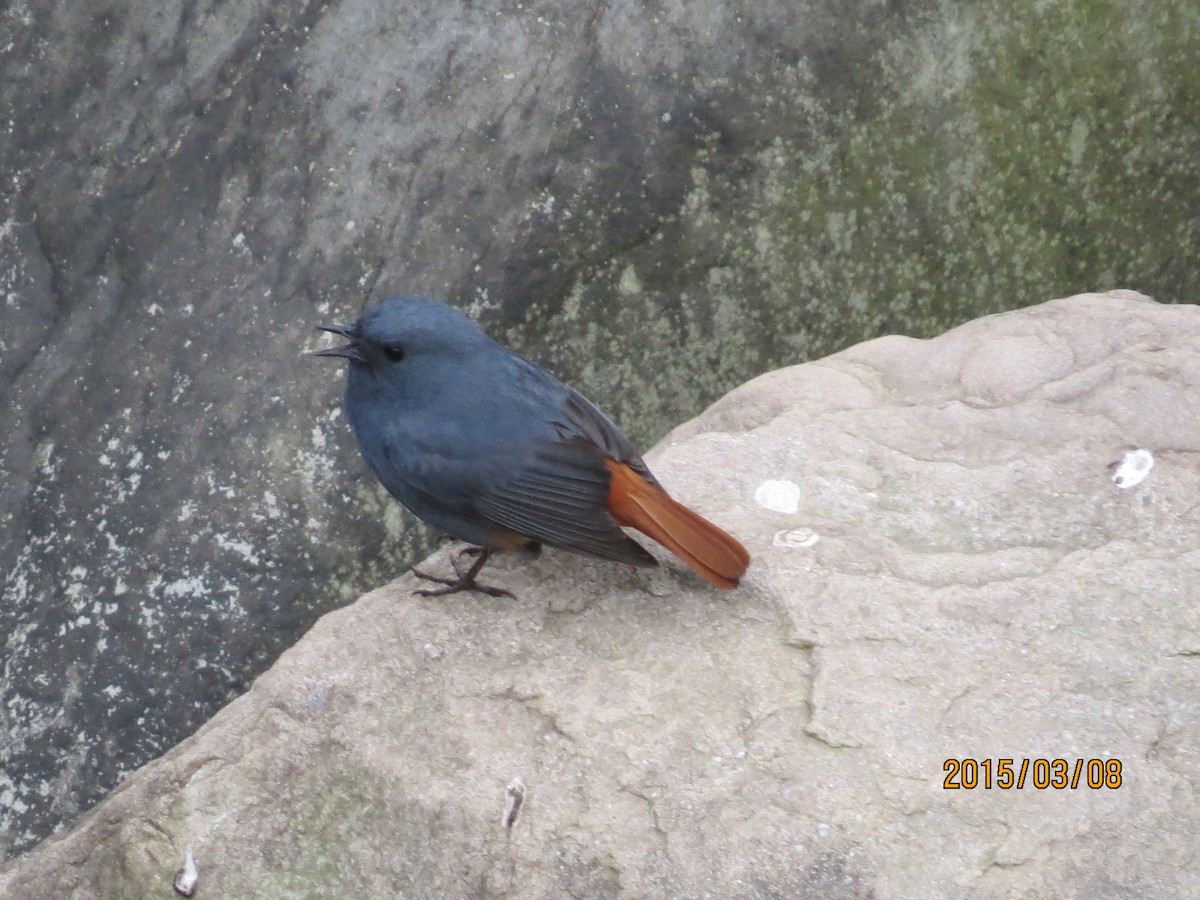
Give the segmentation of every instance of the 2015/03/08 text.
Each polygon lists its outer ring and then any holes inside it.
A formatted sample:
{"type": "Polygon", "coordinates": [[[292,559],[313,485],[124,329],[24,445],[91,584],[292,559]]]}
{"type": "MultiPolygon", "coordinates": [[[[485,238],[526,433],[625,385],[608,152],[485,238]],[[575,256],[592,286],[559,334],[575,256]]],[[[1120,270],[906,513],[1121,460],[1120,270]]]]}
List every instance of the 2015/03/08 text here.
{"type": "Polygon", "coordinates": [[[1075,759],[1073,763],[1063,758],[1050,759],[1044,758],[1029,759],[999,758],[995,759],[951,758],[944,761],[943,770],[946,774],[943,783],[943,789],[1022,789],[1029,785],[1040,790],[1050,788],[1061,790],[1069,788],[1114,789],[1121,787],[1123,781],[1122,762],[1118,759],[1075,759]]]}

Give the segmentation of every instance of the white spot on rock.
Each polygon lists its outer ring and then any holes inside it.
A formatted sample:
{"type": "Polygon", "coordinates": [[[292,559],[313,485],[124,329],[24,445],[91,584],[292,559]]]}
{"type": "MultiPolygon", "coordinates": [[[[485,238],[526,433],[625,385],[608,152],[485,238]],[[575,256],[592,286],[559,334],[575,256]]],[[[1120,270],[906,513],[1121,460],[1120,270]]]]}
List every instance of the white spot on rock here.
{"type": "Polygon", "coordinates": [[[259,565],[260,559],[253,545],[248,542],[232,539],[223,534],[216,534],[213,539],[221,549],[234,552],[241,556],[244,560],[252,565],[259,565]]]}
{"type": "Polygon", "coordinates": [[[635,269],[632,265],[627,265],[622,271],[619,280],[618,289],[623,295],[633,296],[641,294],[643,289],[635,269]]]}
{"type": "Polygon", "coordinates": [[[404,523],[404,519],[398,504],[388,502],[384,509],[383,524],[387,533],[392,540],[398,540],[403,536],[404,523]]]}
{"type": "Polygon", "coordinates": [[[57,462],[54,458],[55,442],[48,442],[39,446],[37,453],[37,461],[40,474],[47,477],[51,481],[57,477],[57,462]]]}
{"type": "Polygon", "coordinates": [[[797,484],[789,480],[769,480],[762,483],[755,491],[755,500],[760,506],[773,511],[792,514],[797,513],[800,497],[800,489],[797,484]]]}
{"type": "Polygon", "coordinates": [[[1147,449],[1140,448],[1126,452],[1122,458],[1112,465],[1113,469],[1112,480],[1120,488],[1127,489],[1137,485],[1145,479],[1153,467],[1155,460],[1152,452],[1147,449]]]}
{"type": "Polygon", "coordinates": [[[820,541],[820,536],[810,529],[806,528],[778,531],[774,536],[773,545],[778,547],[799,548],[810,548],[820,541]]]}
{"type": "Polygon", "coordinates": [[[163,589],[163,595],[169,597],[198,597],[207,593],[207,587],[203,577],[199,576],[193,576],[179,579],[168,584],[163,589]]]}
{"type": "Polygon", "coordinates": [[[192,897],[195,892],[199,879],[199,871],[194,859],[192,851],[190,847],[186,849],[184,866],[177,871],[173,884],[174,890],[180,895],[186,897],[192,897]]]}

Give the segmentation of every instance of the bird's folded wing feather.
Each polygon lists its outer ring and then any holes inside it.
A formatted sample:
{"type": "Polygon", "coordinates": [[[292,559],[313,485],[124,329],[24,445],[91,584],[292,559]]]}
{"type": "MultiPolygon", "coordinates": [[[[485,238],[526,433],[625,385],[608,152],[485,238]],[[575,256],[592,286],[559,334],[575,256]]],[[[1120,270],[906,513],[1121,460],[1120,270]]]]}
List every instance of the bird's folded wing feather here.
{"type": "MultiPolygon", "coordinates": [[[[595,447],[603,456],[626,464],[650,483],[657,487],[661,486],[631,444],[609,419],[590,401],[577,391],[564,385],[567,393],[564,401],[561,421],[555,423],[555,427],[564,438],[583,437],[595,447]]],[[[602,465],[602,459],[597,461],[602,465]]]]}
{"type": "Polygon", "coordinates": [[[610,478],[598,448],[584,437],[570,437],[537,447],[531,460],[511,479],[492,487],[478,495],[474,504],[479,513],[502,526],[548,544],[595,555],[602,558],[642,565],[655,565],[654,558],[620,529],[606,509],[610,478]]]}

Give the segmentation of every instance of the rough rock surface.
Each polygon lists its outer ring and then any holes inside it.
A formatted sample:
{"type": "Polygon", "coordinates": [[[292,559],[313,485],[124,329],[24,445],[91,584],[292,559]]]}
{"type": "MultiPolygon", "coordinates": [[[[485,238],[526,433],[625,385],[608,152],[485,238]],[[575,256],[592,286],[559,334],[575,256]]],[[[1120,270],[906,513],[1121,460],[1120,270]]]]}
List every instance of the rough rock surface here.
{"type": "Polygon", "coordinates": [[[297,355],[316,344],[312,324],[393,292],[424,293],[475,308],[486,323],[598,399],[642,445],[750,376],[890,330],[927,336],[971,317],[1085,285],[1133,284],[1164,299],[1183,299],[1200,264],[1194,212],[1199,206],[1200,5],[1154,0],[1097,13],[1092,4],[1055,0],[1011,8],[985,0],[796,0],[649,2],[312,0],[302,3],[111,0],[65,3],[15,0],[0,5],[0,662],[0,850],[23,847],[76,816],[126,773],[178,741],[238,693],[321,614],[395,573],[425,545],[365,477],[335,410],[338,378],[297,355]]]}
{"type": "Polygon", "coordinates": [[[1200,310],[1120,292],[1079,296],[972,322],[929,342],[892,336],[751,381],[672,434],[648,459],[673,492],[743,538],[755,561],[741,589],[720,594],[673,565],[645,572],[547,551],[538,561],[510,560],[491,573],[520,598],[417,599],[404,578],[323,619],[246,693],[184,743],[128,779],[69,835],[50,839],[0,872],[0,895],[26,898],[163,897],[190,847],[200,869],[199,897],[392,896],[1105,897],[1193,895],[1200,873],[1194,838],[1200,831],[1200,531],[1200,310]],[[1066,788],[1036,789],[1033,766],[1022,789],[944,790],[945,760],[1120,760],[1120,786],[1066,788]],[[1152,450],[1157,462],[1142,483],[1120,489],[1108,465],[1132,447],[1152,450]],[[501,826],[506,786],[519,777],[527,793],[511,832],[501,826]]]}

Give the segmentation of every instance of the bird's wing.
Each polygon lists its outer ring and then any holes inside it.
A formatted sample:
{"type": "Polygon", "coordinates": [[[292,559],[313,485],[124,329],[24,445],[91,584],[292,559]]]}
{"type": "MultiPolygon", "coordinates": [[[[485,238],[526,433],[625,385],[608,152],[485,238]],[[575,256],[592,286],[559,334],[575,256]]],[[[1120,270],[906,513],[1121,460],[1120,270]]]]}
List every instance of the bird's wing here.
{"type": "MultiPolygon", "coordinates": [[[[602,412],[578,392],[554,379],[554,385],[563,392],[558,414],[549,421],[554,436],[534,446],[530,455],[513,477],[481,495],[475,503],[480,512],[501,525],[549,544],[605,558],[642,565],[655,565],[655,560],[643,547],[623,532],[607,509],[612,476],[604,461],[609,458],[625,464],[648,482],[660,486],[629,442],[602,412]]],[[[539,369],[533,373],[540,379],[553,378],[539,369]]]]}
{"type": "Polygon", "coordinates": [[[479,513],[501,526],[547,544],[608,559],[642,565],[656,565],[654,557],[622,531],[606,509],[611,477],[603,462],[604,456],[591,441],[581,436],[570,436],[535,447],[531,459],[519,469],[512,479],[491,487],[477,496],[474,504],[479,513]]]}
{"type": "Polygon", "coordinates": [[[567,393],[563,406],[563,415],[560,421],[553,424],[563,438],[583,437],[595,447],[605,457],[624,463],[653,485],[661,487],[632,445],[609,419],[590,401],[577,391],[565,385],[567,393]]]}

